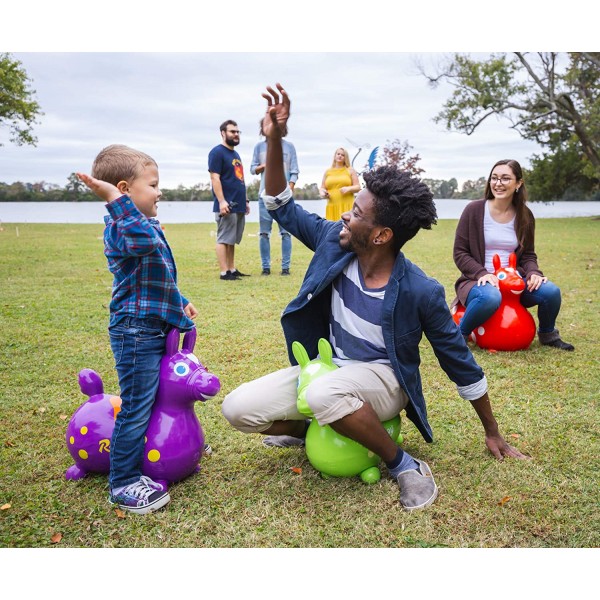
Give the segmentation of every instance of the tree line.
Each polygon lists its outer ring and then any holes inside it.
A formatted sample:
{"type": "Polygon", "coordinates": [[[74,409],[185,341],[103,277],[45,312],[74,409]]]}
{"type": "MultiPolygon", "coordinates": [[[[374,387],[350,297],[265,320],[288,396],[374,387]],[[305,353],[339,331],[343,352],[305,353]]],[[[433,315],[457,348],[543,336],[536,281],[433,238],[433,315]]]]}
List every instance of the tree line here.
{"type": "MultiPolygon", "coordinates": [[[[0,202],[98,202],[97,197],[77,179],[74,173],[69,176],[66,186],[43,182],[29,183],[16,182],[11,184],[0,182],[0,202]]],[[[483,197],[487,179],[484,175],[475,180],[466,180],[460,187],[456,178],[441,180],[422,177],[422,181],[429,187],[435,199],[477,199],[483,197]]],[[[537,170],[525,171],[525,179],[531,201],[559,201],[600,200],[600,191],[588,193],[579,186],[568,188],[560,199],[547,194],[546,187],[542,184],[546,181],[545,172],[549,165],[543,164],[537,170]],[[536,185],[537,180],[541,182],[540,186],[536,185]]],[[[200,183],[190,187],[181,185],[173,189],[161,188],[162,201],[201,201],[214,202],[210,184],[200,183]]],[[[303,186],[296,186],[294,192],[295,200],[319,200],[318,183],[311,183],[303,186]]],[[[257,201],[260,181],[257,179],[247,186],[247,194],[250,201],[257,201]]]]}

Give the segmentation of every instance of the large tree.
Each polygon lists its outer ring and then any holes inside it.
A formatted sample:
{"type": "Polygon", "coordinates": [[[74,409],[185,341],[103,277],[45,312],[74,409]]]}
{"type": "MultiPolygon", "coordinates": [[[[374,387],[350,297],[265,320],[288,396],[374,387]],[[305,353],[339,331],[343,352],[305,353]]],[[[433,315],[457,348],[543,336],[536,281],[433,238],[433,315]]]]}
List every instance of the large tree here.
{"type": "Polygon", "coordinates": [[[452,95],[445,103],[441,112],[435,117],[435,121],[445,123],[446,127],[470,135],[488,118],[494,115],[506,117],[523,138],[536,141],[541,145],[556,150],[574,142],[578,145],[585,159],[588,176],[600,178],[600,53],[515,53],[490,54],[486,60],[475,60],[465,54],[455,54],[433,74],[428,74],[421,65],[421,73],[426,76],[433,87],[443,80],[455,88],[452,95]]]}
{"type": "MultiPolygon", "coordinates": [[[[30,80],[20,61],[16,60],[9,53],[0,53],[0,127],[8,127],[9,133],[9,140],[17,145],[29,144],[35,146],[38,140],[33,134],[33,126],[36,122],[36,117],[43,114],[38,103],[34,98],[35,92],[29,86],[30,80]]],[[[0,146],[4,145],[0,139],[0,146]]]]}

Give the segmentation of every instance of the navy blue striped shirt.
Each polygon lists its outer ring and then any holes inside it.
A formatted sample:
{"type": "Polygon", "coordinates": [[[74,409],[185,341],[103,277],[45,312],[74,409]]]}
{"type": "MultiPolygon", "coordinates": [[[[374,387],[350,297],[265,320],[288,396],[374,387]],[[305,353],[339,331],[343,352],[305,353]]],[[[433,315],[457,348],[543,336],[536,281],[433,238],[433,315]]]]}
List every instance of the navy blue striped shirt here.
{"type": "Polygon", "coordinates": [[[182,296],[177,286],[177,273],[174,258],[158,220],[145,217],[126,194],[105,205],[110,215],[105,217],[104,244],[109,269],[114,275],[112,298],[110,305],[110,323],[114,324],[126,316],[161,319],[183,331],[191,330],[194,326],[193,321],[185,315],[184,308],[189,301],[182,296]]]}
{"type": "Polygon", "coordinates": [[[358,259],[354,258],[333,282],[330,319],[330,342],[334,351],[334,362],[341,367],[347,361],[390,363],[385,346],[381,322],[381,316],[385,287],[378,289],[366,289],[359,266],[358,259]]]}

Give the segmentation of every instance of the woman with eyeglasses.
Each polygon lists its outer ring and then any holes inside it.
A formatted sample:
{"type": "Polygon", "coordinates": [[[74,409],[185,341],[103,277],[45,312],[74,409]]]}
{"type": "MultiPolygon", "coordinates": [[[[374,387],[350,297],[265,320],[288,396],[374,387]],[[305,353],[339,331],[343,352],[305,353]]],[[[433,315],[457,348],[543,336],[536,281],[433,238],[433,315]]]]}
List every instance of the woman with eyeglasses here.
{"type": "Polygon", "coordinates": [[[507,159],[499,161],[493,166],[486,185],[484,199],[471,202],[464,208],[456,230],[453,254],[454,261],[461,273],[455,284],[456,296],[453,305],[460,301],[466,308],[459,325],[466,342],[473,330],[486,321],[500,307],[501,297],[492,261],[494,255],[499,254],[503,266],[507,265],[509,253],[515,252],[517,256],[517,270],[526,282],[526,287],[521,296],[521,303],[527,308],[538,305],[538,337],[541,344],[569,351],[574,350],[574,346],[562,340],[555,325],[561,304],[561,293],[559,288],[545,277],[539,268],[534,247],[535,220],[531,211],[526,205],[527,193],[520,164],[514,160],[507,159]]]}

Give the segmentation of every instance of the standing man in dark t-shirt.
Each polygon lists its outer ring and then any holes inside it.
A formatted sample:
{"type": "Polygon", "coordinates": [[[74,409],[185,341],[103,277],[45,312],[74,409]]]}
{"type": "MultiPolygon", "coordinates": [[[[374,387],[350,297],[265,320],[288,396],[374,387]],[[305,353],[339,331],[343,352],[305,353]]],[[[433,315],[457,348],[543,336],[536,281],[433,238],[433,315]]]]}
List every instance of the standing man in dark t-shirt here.
{"type": "Polygon", "coordinates": [[[235,121],[227,120],[221,124],[220,128],[222,143],[211,150],[208,159],[208,164],[214,201],[213,210],[217,224],[217,236],[216,253],[220,271],[220,279],[228,281],[237,280],[247,275],[236,269],[234,256],[235,245],[241,242],[245,224],[245,215],[249,214],[250,208],[247,196],[242,163],[240,156],[234,149],[240,142],[240,131],[235,121]]]}

